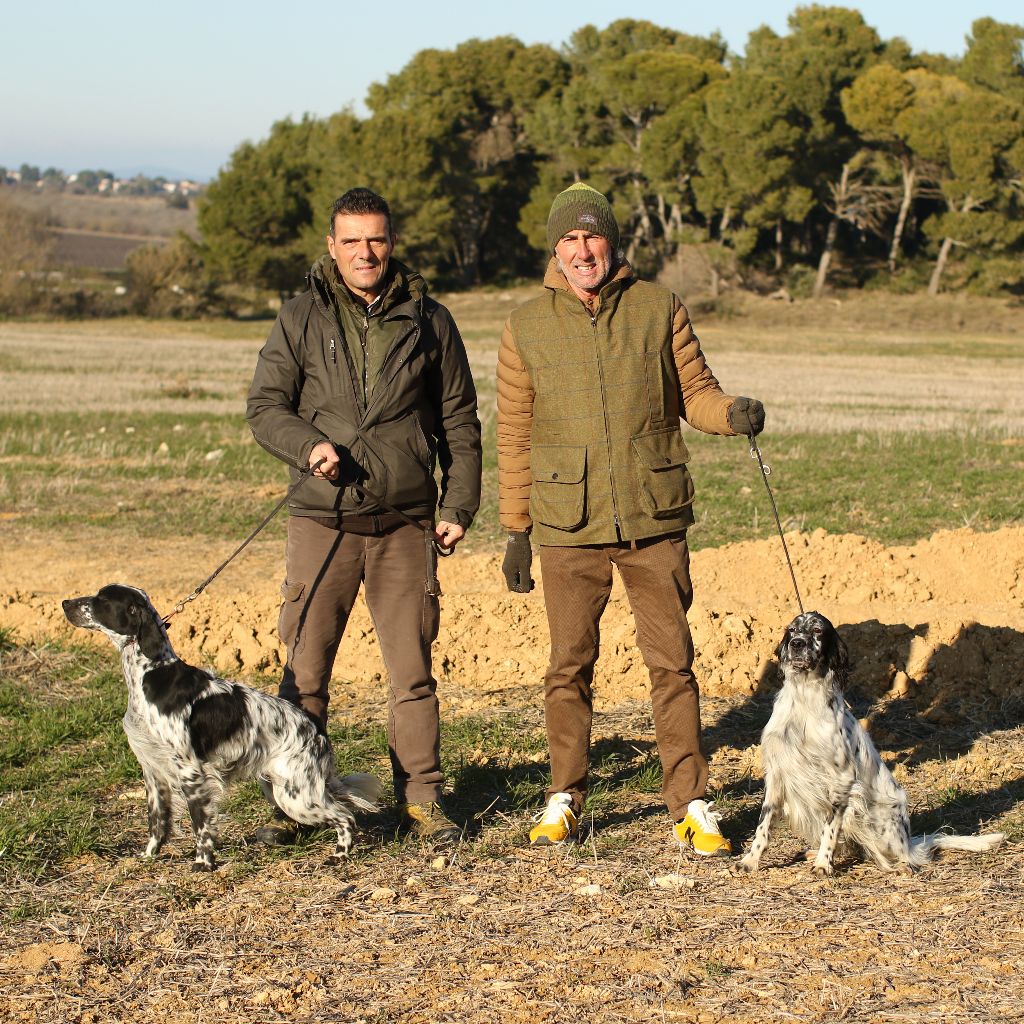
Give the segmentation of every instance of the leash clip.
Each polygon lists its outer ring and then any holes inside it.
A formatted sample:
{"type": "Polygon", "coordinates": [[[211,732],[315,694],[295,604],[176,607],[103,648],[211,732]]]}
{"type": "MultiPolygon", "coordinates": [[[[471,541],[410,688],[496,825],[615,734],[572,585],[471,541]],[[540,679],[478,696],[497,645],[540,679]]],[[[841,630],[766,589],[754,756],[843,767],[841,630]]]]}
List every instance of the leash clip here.
{"type": "Polygon", "coordinates": [[[754,435],[750,434],[750,458],[758,462],[762,471],[764,476],[767,477],[771,475],[772,471],[771,467],[767,464],[763,462],[762,454],[759,449],[754,440],[754,435]]]}

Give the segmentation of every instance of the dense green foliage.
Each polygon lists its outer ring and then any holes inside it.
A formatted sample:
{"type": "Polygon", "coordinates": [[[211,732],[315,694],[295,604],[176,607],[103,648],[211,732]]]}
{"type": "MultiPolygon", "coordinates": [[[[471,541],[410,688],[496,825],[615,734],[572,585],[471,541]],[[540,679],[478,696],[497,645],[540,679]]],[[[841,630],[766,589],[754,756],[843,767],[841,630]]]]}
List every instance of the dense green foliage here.
{"type": "Polygon", "coordinates": [[[702,38],[632,19],[578,29],[560,52],[507,37],[467,41],[450,51],[420,50],[400,72],[369,88],[367,119],[345,110],[329,118],[276,123],[264,141],[243,143],[208,191],[200,212],[207,266],[222,278],[286,292],[299,288],[309,263],[322,250],[331,200],[349,187],[367,184],[392,202],[404,257],[436,280],[461,286],[537,273],[544,260],[544,222],[554,193],[581,178],[608,193],[619,217],[625,254],[643,274],[654,274],[677,256],[682,246],[699,246],[716,282],[719,271],[768,285],[821,291],[830,279],[853,285],[878,277],[905,289],[929,280],[930,291],[967,286],[982,292],[1019,292],[1024,284],[1024,27],[976,19],[962,59],[913,53],[903,39],[883,40],[855,9],[812,5],[795,9],[785,36],[763,27],[751,34],[743,57],[730,55],[720,37],[702,38]]]}

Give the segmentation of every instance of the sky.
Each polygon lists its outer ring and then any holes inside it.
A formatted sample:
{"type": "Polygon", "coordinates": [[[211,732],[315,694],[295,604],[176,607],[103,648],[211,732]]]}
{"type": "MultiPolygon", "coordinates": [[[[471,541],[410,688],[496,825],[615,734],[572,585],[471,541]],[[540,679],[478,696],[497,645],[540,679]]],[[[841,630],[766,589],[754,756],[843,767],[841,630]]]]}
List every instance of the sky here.
{"type": "MultiPolygon", "coordinates": [[[[742,53],[749,33],[764,23],[782,35],[798,0],[749,2],[666,0],[572,4],[533,0],[494,4],[481,0],[429,4],[423,0],[334,1],[306,0],[293,6],[270,0],[178,0],[174,2],[50,0],[45,3],[5,3],[0,32],[0,165],[15,169],[23,163],[62,170],[107,169],[122,177],[138,173],[210,180],[240,142],[264,138],[275,120],[309,114],[323,117],[349,106],[362,116],[367,87],[398,71],[422,48],[451,49],[467,39],[514,35],[526,44],[545,43],[560,48],[585,23],[603,28],[623,15],[701,36],[718,30],[735,53],[742,53]]],[[[900,35],[917,51],[961,55],[973,20],[986,16],[1008,23],[1024,23],[1022,0],[989,0],[961,5],[941,5],[934,0],[865,0],[851,3],[885,40],[900,35]]]]}

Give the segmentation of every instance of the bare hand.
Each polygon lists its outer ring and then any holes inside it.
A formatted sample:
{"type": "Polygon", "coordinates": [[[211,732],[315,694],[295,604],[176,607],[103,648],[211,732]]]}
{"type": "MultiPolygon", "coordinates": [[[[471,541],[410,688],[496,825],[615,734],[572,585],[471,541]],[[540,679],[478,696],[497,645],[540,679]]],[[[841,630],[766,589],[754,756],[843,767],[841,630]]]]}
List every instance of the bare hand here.
{"type": "Polygon", "coordinates": [[[310,452],[308,464],[312,466],[322,459],[323,463],[312,475],[327,480],[337,480],[340,470],[340,460],[334,445],[328,441],[317,443],[310,452]]]}
{"type": "Polygon", "coordinates": [[[440,521],[435,528],[435,539],[440,546],[448,550],[452,550],[465,534],[465,530],[462,526],[444,521],[440,521]]]}

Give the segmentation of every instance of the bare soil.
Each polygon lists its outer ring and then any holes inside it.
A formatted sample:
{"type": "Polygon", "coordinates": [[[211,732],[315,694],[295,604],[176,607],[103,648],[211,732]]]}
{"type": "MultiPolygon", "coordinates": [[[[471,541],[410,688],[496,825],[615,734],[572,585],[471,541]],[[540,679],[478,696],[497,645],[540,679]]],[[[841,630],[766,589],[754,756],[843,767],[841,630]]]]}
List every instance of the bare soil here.
{"type": "MultiPolygon", "coordinates": [[[[804,601],[838,623],[856,662],[850,696],[913,802],[916,827],[1005,828],[1010,841],[992,855],[951,854],[916,876],[890,875],[851,860],[832,881],[814,880],[785,829],[754,878],[734,878],[727,862],[686,861],[669,841],[668,823],[655,793],[593,817],[579,846],[545,852],[525,848],[528,816],[497,805],[475,808],[456,854],[441,860],[412,841],[395,839],[392,818],[369,821],[358,855],[344,868],[325,868],[326,842],[254,861],[237,829],[225,822],[223,868],[211,877],[188,874],[187,842],[157,863],[87,857],[46,878],[11,882],[13,904],[37,911],[6,923],[0,962],[0,1019],[15,1021],[482,1021],[1019,1021],[1024,1019],[1024,815],[1024,527],[944,532],[909,547],[888,548],[857,535],[787,535],[804,601]]],[[[699,551],[692,558],[697,599],[691,614],[714,788],[737,846],[753,831],[760,793],[757,742],[774,684],[773,649],[796,606],[778,539],[699,551]]],[[[435,654],[444,716],[509,715],[538,729],[547,639],[541,589],[525,598],[504,592],[498,551],[469,548],[441,564],[443,619],[435,654]]],[[[166,612],[227,554],[170,538],[156,550],[105,535],[87,548],[53,536],[21,536],[0,563],[0,622],[27,638],[65,634],[59,600],[116,581],[142,586],[166,612]]],[[[174,619],[172,637],[181,656],[235,674],[277,670],[281,656],[274,629],[283,556],[278,543],[257,543],[174,619]]],[[[653,746],[645,677],[624,592],[617,586],[605,617],[598,675],[595,749],[620,751],[624,767],[649,759],[653,746]]],[[[374,628],[360,605],[339,654],[333,714],[352,721],[382,720],[385,689],[374,628]]],[[[143,845],[142,789],[119,795],[143,845]]],[[[529,758],[511,749],[498,767],[514,773],[529,758]]]]}

